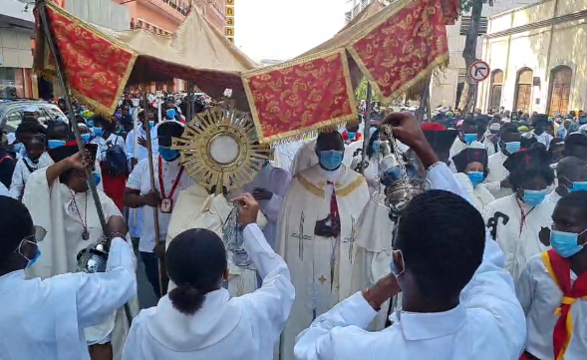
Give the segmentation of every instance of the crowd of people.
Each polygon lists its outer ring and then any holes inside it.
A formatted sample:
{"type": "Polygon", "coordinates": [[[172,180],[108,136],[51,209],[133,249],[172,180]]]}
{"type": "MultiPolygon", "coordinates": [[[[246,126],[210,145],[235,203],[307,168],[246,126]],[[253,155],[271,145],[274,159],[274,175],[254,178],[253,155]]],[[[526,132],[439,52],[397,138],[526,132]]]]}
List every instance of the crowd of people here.
{"type": "Polygon", "coordinates": [[[295,360],[344,359],[507,359],[580,360],[587,354],[587,328],[583,317],[587,308],[587,136],[575,122],[536,114],[514,118],[510,113],[458,115],[450,111],[438,112],[430,122],[420,123],[412,114],[373,110],[371,124],[351,124],[322,132],[316,137],[277,145],[254,179],[240,188],[220,192],[192,181],[170,143],[185,132],[185,109],[171,96],[158,108],[125,95],[119,110],[109,118],[77,108],[74,118],[81,130],[86,152],[79,152],[68,120],[39,124],[33,108],[28,109],[9,146],[3,145],[0,155],[0,225],[5,229],[0,244],[0,345],[7,360],[42,359],[265,359],[295,360]],[[405,161],[409,177],[420,177],[427,188],[408,203],[399,218],[390,217],[382,199],[386,189],[401,178],[398,163],[405,161]],[[100,240],[110,249],[105,273],[83,273],[78,266],[78,253],[100,240]],[[140,258],[154,294],[160,299],[156,306],[138,311],[136,265],[140,258]],[[99,188],[96,200],[89,191],[88,168],[99,188]],[[3,156],[14,165],[10,177],[3,173],[3,156]],[[390,130],[398,146],[389,146],[390,130]]]}

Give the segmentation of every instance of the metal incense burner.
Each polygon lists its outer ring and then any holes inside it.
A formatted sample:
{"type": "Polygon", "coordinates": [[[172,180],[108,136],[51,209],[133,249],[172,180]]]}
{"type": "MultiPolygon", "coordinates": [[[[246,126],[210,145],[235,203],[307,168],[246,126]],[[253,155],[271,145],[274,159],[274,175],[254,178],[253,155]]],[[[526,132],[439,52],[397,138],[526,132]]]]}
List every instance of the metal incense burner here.
{"type": "Polygon", "coordinates": [[[392,150],[394,155],[384,159],[382,166],[385,175],[383,183],[385,187],[383,191],[378,193],[373,194],[375,201],[389,209],[391,221],[396,222],[402,212],[410,201],[417,195],[421,193],[425,190],[425,184],[423,180],[417,176],[417,171],[415,171],[414,159],[410,159],[400,150],[397,142],[389,126],[385,126],[383,130],[387,136],[389,145],[392,150]]]}
{"type": "Polygon", "coordinates": [[[107,242],[107,238],[103,238],[98,241],[89,245],[89,246],[79,252],[77,256],[77,261],[78,263],[77,268],[78,272],[95,273],[105,272],[106,270],[108,258],[107,242]]]}

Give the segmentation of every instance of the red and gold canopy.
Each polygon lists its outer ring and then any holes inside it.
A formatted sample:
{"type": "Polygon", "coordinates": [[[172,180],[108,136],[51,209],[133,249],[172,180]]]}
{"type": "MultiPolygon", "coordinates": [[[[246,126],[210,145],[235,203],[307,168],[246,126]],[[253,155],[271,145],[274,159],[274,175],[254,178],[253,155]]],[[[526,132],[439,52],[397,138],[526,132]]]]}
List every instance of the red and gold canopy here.
{"type": "MultiPolygon", "coordinates": [[[[193,16],[200,26],[189,28],[200,31],[197,36],[190,34],[185,24],[167,41],[159,35],[141,34],[144,39],[131,41],[123,35],[85,23],[52,4],[46,4],[52,30],[69,88],[79,101],[105,113],[114,112],[121,94],[126,85],[177,78],[192,81],[201,89],[213,97],[220,97],[226,88],[231,88],[238,107],[245,110],[250,109],[261,142],[272,142],[358,119],[353,89],[364,75],[372,82],[375,90],[384,102],[390,101],[428,75],[436,67],[448,62],[448,46],[445,25],[454,21],[459,0],[400,0],[344,29],[328,41],[297,58],[271,67],[259,68],[218,33],[198,13],[193,16]],[[195,42],[213,39],[218,50],[211,51],[206,56],[216,56],[219,51],[223,54],[222,61],[207,61],[203,57],[198,61],[182,55],[188,41],[195,42]],[[206,33],[201,33],[202,26],[207,27],[206,33]],[[165,47],[167,51],[152,51],[165,47]],[[451,6],[443,7],[448,2],[451,6]]],[[[45,46],[38,46],[35,61],[36,68],[44,74],[54,74],[54,65],[45,46]]],[[[41,39],[45,34],[38,29],[41,39]]]]}

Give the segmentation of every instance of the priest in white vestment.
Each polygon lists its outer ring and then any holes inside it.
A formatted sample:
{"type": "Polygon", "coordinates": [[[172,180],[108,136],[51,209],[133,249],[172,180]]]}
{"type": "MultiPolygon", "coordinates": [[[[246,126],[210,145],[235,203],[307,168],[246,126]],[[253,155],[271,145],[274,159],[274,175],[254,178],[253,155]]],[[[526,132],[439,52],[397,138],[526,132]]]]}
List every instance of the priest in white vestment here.
{"type": "MultiPolygon", "coordinates": [[[[445,191],[419,195],[420,203],[406,216],[409,222],[402,225],[404,243],[395,243],[393,260],[389,265],[386,276],[377,285],[356,293],[314,321],[310,327],[298,335],[295,350],[296,360],[334,359],[339,360],[372,359],[416,360],[433,359],[445,360],[468,359],[494,360],[499,359],[517,359],[525,342],[525,327],[522,309],[516,300],[511,276],[503,271],[503,254],[497,245],[484,234],[483,221],[471,206],[456,198],[455,194],[467,199],[468,195],[463,192],[445,163],[438,161],[418,132],[419,124],[415,118],[409,116],[409,124],[402,124],[401,135],[415,137],[411,143],[418,146],[418,152],[427,171],[426,177],[431,188],[445,191]],[[404,310],[397,311],[393,316],[393,324],[383,331],[371,332],[366,329],[387,300],[403,289],[405,293],[404,310]],[[441,237],[449,234],[457,239],[443,240],[452,246],[438,245],[433,233],[438,227],[441,237]],[[460,234],[454,233],[450,226],[456,226],[464,214],[468,228],[460,234]],[[446,261],[447,257],[457,259],[464,251],[469,251],[466,261],[446,261]],[[458,205],[460,215],[450,215],[453,205],[458,205]],[[449,226],[437,226],[443,219],[449,219],[449,226]],[[422,221],[427,223],[420,233],[417,228],[422,221]],[[455,202],[447,206],[440,198],[455,202]],[[413,244],[417,239],[418,245],[406,246],[406,240],[413,244]],[[443,251],[445,258],[434,255],[443,251]],[[437,213],[428,218],[427,212],[437,213]],[[422,247],[434,249],[426,252],[422,247]],[[423,197],[428,204],[422,204],[423,197]],[[420,276],[426,280],[418,281],[420,276]],[[408,259],[412,259],[412,268],[408,259]]],[[[389,116],[406,116],[401,114],[393,114],[389,116]]]]}
{"type": "MultiPolygon", "coordinates": [[[[104,235],[92,195],[88,188],[82,165],[82,155],[78,153],[77,142],[71,142],[63,146],[48,151],[55,164],[31,174],[24,193],[23,202],[30,211],[34,223],[47,231],[45,239],[39,243],[39,250],[44,254],[27,272],[29,276],[45,279],[56,275],[73,272],[77,272],[77,256],[79,252],[100,239],[104,235]]],[[[85,338],[93,353],[107,354],[113,352],[113,359],[120,359],[122,349],[129,326],[123,308],[105,318],[101,324],[85,329],[85,338]]],[[[126,227],[124,219],[113,201],[98,189],[101,206],[110,231],[117,231],[126,234],[126,227]]],[[[139,304],[135,300],[131,302],[133,310],[137,310],[139,304]]],[[[83,164],[93,163],[93,159],[85,158],[83,164]]],[[[102,355],[93,356],[92,360],[105,359],[102,355]]]]}
{"type": "Polygon", "coordinates": [[[510,172],[509,179],[515,190],[514,194],[494,201],[484,208],[483,214],[487,227],[491,229],[491,233],[504,252],[506,257],[505,269],[509,271],[516,280],[529,258],[548,249],[539,239],[539,234],[542,228],[549,228],[552,224],[552,215],[555,204],[546,199],[554,180],[554,173],[549,165],[547,152],[541,147],[540,147],[514,153],[504,165],[510,172]]]}
{"type": "Polygon", "coordinates": [[[358,234],[358,220],[369,199],[369,189],[363,176],[342,165],[344,154],[344,142],[339,132],[320,133],[317,140],[315,151],[320,163],[294,176],[283,202],[279,225],[277,248],[288,264],[297,295],[290,318],[284,330],[281,342],[281,360],[293,359],[294,337],[310,324],[315,317],[327,311],[340,301],[356,290],[351,287],[352,268],[355,256],[354,244],[358,234]]]}
{"type": "Polygon", "coordinates": [[[100,323],[109,314],[119,308],[136,294],[136,281],[134,257],[131,244],[118,237],[122,234],[111,234],[109,254],[105,272],[90,274],[85,273],[65,274],[44,279],[36,278],[26,279],[25,270],[45,256],[38,248],[39,242],[43,243],[43,231],[34,228],[30,213],[22,203],[4,196],[0,196],[0,226],[2,230],[0,248],[0,305],[0,345],[2,360],[47,359],[72,360],[91,360],[83,329],[100,323]]]}
{"type": "Polygon", "coordinates": [[[252,293],[233,298],[221,285],[227,276],[226,251],[220,238],[211,231],[202,229],[187,230],[171,241],[167,253],[168,259],[167,268],[170,278],[180,286],[162,298],[156,307],[144,310],[134,320],[124,352],[123,360],[273,360],[273,347],[277,341],[290,312],[295,295],[287,265],[280,256],[275,253],[266,241],[261,230],[255,222],[259,208],[250,194],[237,198],[246,205],[240,207],[240,224],[243,228],[243,245],[263,279],[263,286],[252,293]]]}
{"type": "Polygon", "coordinates": [[[500,130],[500,140],[499,145],[500,151],[490,156],[488,160],[488,174],[484,182],[486,187],[494,196],[497,199],[510,195],[513,193],[511,186],[507,180],[509,172],[503,165],[510,155],[515,153],[520,150],[520,142],[521,136],[516,125],[512,124],[505,124],[500,130]]]}
{"type": "MultiPolygon", "coordinates": [[[[234,207],[229,194],[212,194],[205,188],[197,183],[180,193],[174,208],[169,225],[166,240],[166,249],[173,239],[182,232],[190,229],[201,228],[211,230],[223,239],[223,228],[234,207]]],[[[227,288],[231,296],[240,296],[254,291],[258,288],[256,271],[248,267],[237,266],[234,262],[232,254],[227,251],[228,257],[229,276],[227,282],[227,288]]],[[[262,229],[266,224],[266,220],[260,211],[257,223],[262,229]]],[[[175,288],[175,284],[170,280],[168,292],[175,288]]]]}

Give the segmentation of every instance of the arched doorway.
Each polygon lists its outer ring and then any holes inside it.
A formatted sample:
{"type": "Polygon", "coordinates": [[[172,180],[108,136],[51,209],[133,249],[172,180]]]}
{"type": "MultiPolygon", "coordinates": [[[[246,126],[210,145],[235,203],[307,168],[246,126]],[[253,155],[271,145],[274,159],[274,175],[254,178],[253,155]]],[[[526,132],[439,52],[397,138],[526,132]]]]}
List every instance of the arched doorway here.
{"type": "Polygon", "coordinates": [[[533,71],[528,68],[524,68],[519,71],[517,76],[515,96],[514,106],[513,111],[521,110],[525,113],[529,113],[531,105],[532,86],[533,76],[533,71]]]}
{"type": "Polygon", "coordinates": [[[503,84],[503,71],[499,70],[495,70],[492,74],[491,79],[490,95],[489,104],[489,109],[499,110],[500,105],[501,101],[502,88],[503,84]]]}
{"type": "Polygon", "coordinates": [[[572,74],[572,70],[567,66],[560,66],[553,69],[551,73],[551,81],[549,97],[549,113],[552,117],[556,111],[564,115],[568,113],[569,109],[569,103],[572,74]]]}

